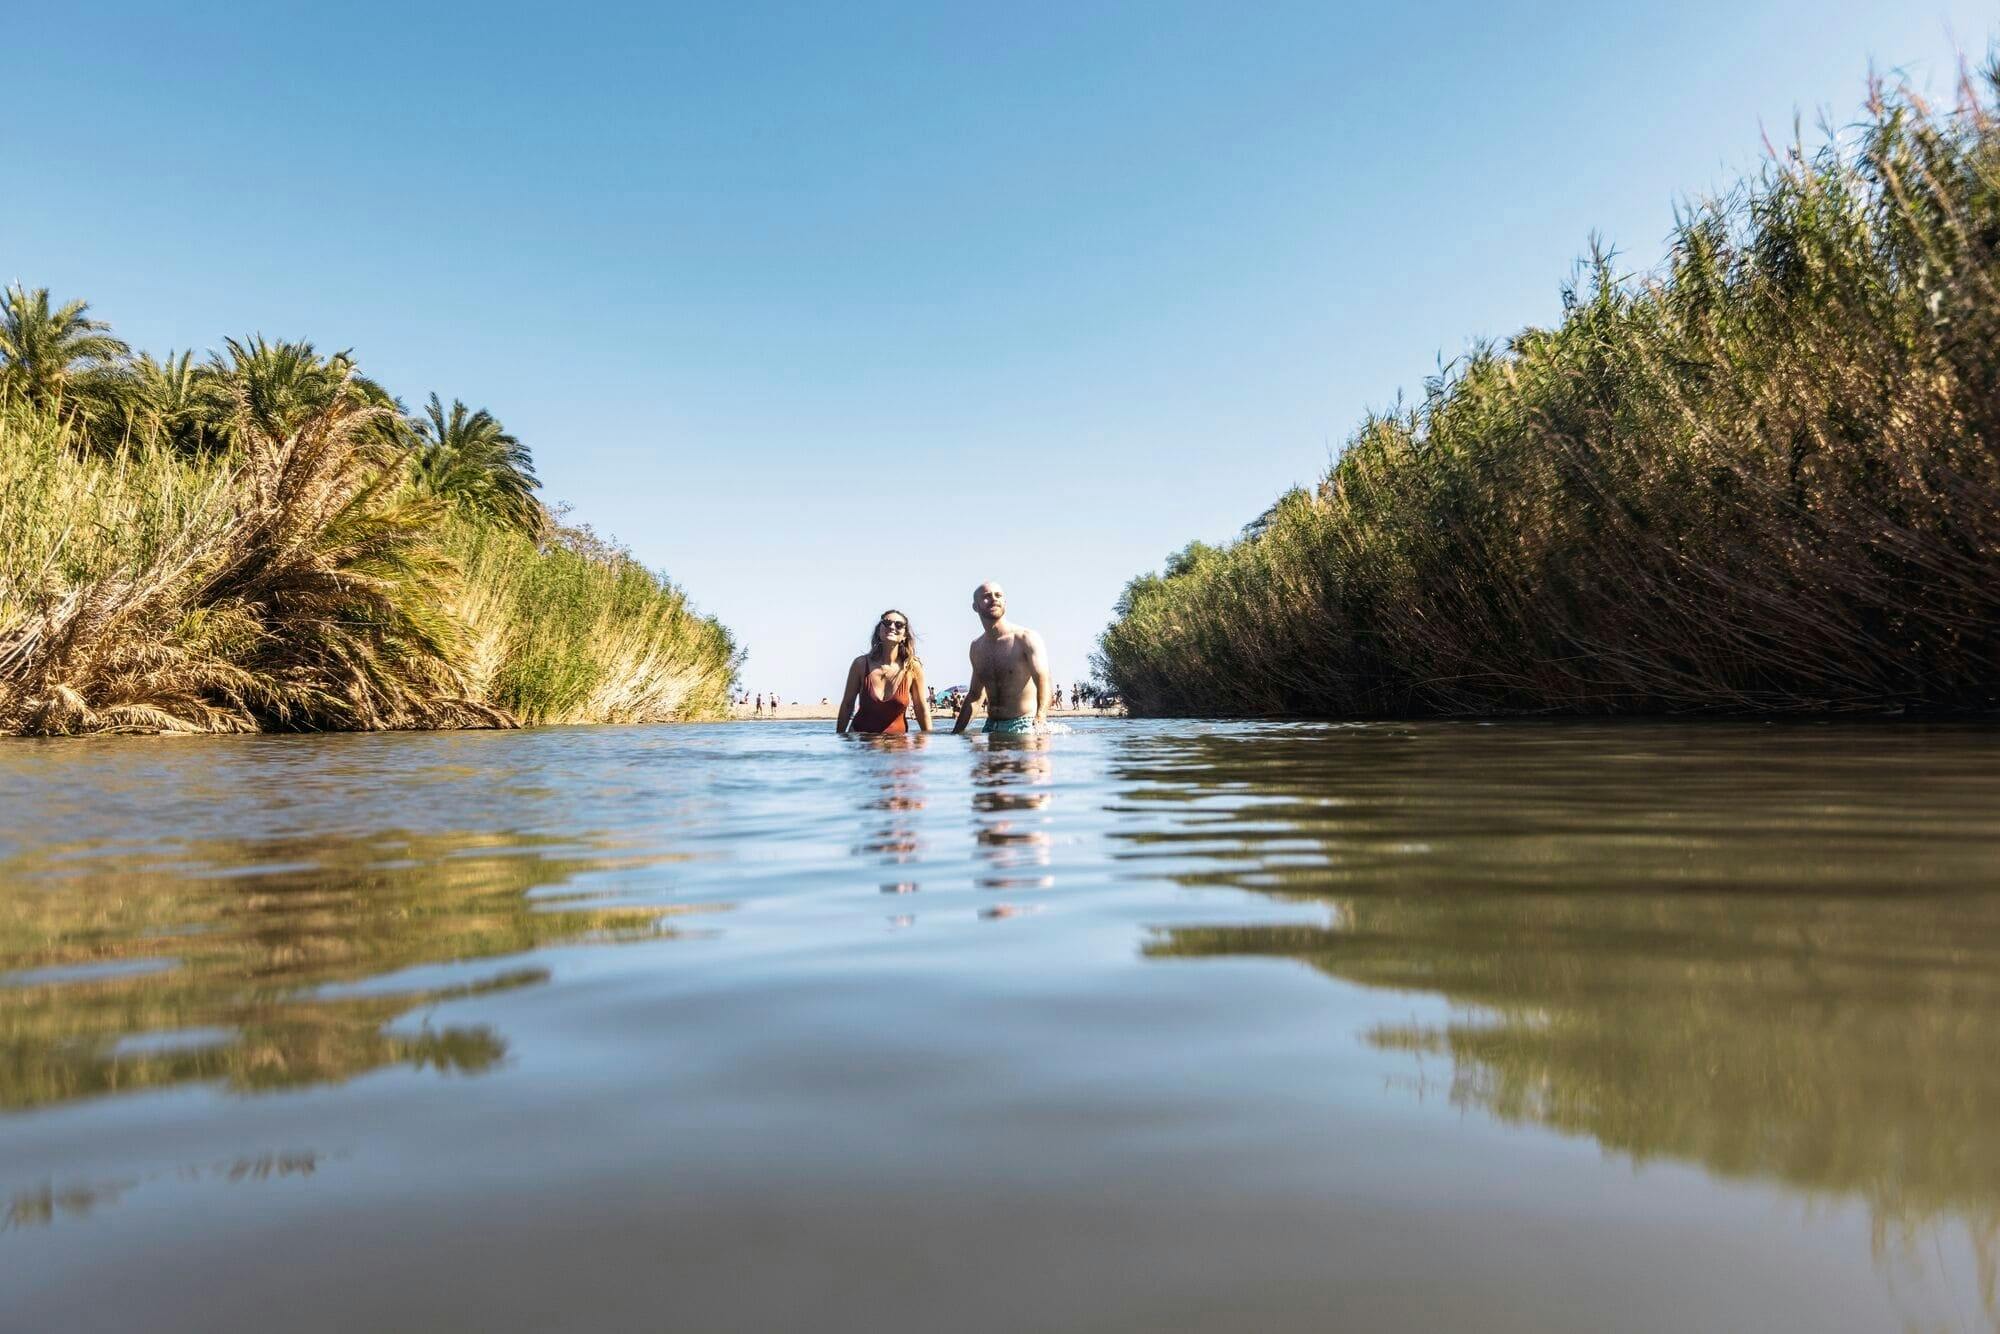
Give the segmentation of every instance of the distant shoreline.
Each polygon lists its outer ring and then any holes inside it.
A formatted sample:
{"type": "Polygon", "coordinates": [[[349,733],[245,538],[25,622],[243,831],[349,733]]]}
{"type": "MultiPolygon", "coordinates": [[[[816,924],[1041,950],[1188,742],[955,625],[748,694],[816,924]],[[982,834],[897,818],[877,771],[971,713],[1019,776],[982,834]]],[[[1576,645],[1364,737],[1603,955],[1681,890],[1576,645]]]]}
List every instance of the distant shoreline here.
{"type": "MultiPolygon", "coordinates": [[[[836,721],[837,705],[781,704],[774,710],[767,706],[760,715],[753,706],[736,705],[731,707],[728,721],[836,721]]],[[[1062,708],[1049,710],[1047,716],[1053,718],[1093,717],[1124,717],[1123,709],[1062,708]]],[[[949,728],[953,715],[949,710],[933,710],[933,727],[949,728]]],[[[975,718],[983,718],[983,711],[975,711],[975,718]]]]}

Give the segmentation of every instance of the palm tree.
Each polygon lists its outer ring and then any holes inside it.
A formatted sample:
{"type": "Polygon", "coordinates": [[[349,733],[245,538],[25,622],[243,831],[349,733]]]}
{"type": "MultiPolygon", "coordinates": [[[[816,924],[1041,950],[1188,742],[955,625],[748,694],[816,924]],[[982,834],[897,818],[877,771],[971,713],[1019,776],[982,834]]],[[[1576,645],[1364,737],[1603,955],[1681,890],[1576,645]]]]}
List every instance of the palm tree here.
{"type": "Polygon", "coordinates": [[[88,413],[115,403],[119,395],[121,362],[130,353],[126,344],[110,334],[107,322],[87,318],[88,303],[78,299],[53,308],[47,287],[29,291],[17,282],[0,295],[0,387],[36,406],[70,401],[88,413]]]}
{"type": "Polygon", "coordinates": [[[278,442],[295,433],[301,425],[339,402],[362,402],[365,396],[353,385],[353,359],[345,352],[322,358],[311,343],[268,340],[259,334],[245,340],[225,338],[226,355],[212,352],[208,369],[226,389],[234,403],[230,432],[233,437],[255,434],[278,442]]]}
{"type": "Polygon", "coordinates": [[[447,413],[437,393],[432,393],[423,416],[411,422],[419,442],[409,458],[410,480],[419,491],[434,495],[458,507],[530,533],[539,533],[546,524],[547,513],[533,493],[539,486],[529,449],[503,428],[487,409],[470,410],[456,398],[447,413]]]}
{"type": "Polygon", "coordinates": [[[311,343],[265,339],[260,333],[247,340],[225,339],[226,354],[212,354],[207,370],[230,403],[222,433],[231,444],[251,438],[281,441],[296,433],[302,426],[340,404],[367,408],[359,442],[385,461],[410,443],[400,404],[383,386],[360,373],[350,350],[321,357],[311,343]]]}
{"type": "Polygon", "coordinates": [[[176,354],[170,350],[161,362],[142,352],[129,366],[125,412],[128,430],[137,437],[156,432],[161,440],[176,451],[190,456],[221,446],[233,406],[226,387],[212,366],[193,364],[191,352],[176,354]]]}

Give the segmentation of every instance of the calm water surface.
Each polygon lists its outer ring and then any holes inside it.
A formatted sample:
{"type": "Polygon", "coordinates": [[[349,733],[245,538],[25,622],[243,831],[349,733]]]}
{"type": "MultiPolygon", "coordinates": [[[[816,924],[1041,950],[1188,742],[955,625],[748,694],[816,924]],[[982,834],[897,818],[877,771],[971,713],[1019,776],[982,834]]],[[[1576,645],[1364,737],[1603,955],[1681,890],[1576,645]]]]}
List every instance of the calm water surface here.
{"type": "Polygon", "coordinates": [[[1280,726],[1100,722],[1043,740],[856,742],[809,723],[404,736],[0,743],[0,1326],[68,1330],[650,1330],[1995,1329],[2000,1309],[2000,730],[1805,726],[1280,726]]]}

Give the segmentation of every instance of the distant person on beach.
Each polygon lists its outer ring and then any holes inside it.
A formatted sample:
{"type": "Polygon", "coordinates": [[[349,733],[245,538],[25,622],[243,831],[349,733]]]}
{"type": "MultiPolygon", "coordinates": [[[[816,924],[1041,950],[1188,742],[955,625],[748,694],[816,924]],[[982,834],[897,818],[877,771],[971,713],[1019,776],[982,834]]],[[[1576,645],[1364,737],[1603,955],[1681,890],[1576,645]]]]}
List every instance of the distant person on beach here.
{"type": "Polygon", "coordinates": [[[972,675],[965,698],[959,706],[953,733],[962,733],[969,724],[975,706],[983,696],[987,701],[986,734],[1023,735],[1042,730],[1051,695],[1046,651],[1038,633],[1005,620],[1005,593],[999,584],[988,581],[974,590],[973,608],[985,627],[983,634],[970,645],[972,675]]]}
{"type": "Polygon", "coordinates": [[[913,708],[921,731],[931,731],[929,695],[925,688],[921,663],[916,654],[915,637],[906,614],[893,609],[883,612],[872,632],[870,651],[854,659],[849,669],[835,731],[885,735],[901,734],[907,732],[906,716],[913,708]]]}
{"type": "Polygon", "coordinates": [[[754,716],[761,716],[764,710],[764,697],[762,693],[758,693],[755,698],[754,716]]]}

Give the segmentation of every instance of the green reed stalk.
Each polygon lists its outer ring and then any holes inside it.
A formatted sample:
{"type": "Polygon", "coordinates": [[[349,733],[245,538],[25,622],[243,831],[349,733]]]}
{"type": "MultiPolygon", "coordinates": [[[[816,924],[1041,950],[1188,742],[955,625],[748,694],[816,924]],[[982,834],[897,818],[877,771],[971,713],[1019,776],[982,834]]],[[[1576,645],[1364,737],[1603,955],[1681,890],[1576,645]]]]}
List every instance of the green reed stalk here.
{"type": "Polygon", "coordinates": [[[453,609],[470,628],[474,645],[468,662],[483,697],[524,721],[539,723],[630,723],[724,717],[740,657],[726,628],[692,610],[682,590],[584,529],[559,529],[539,543],[516,531],[462,523],[453,529],[448,544],[465,572],[453,609]]]}

